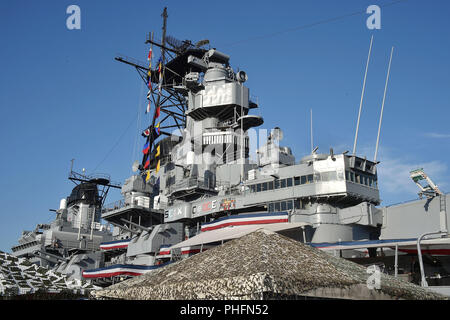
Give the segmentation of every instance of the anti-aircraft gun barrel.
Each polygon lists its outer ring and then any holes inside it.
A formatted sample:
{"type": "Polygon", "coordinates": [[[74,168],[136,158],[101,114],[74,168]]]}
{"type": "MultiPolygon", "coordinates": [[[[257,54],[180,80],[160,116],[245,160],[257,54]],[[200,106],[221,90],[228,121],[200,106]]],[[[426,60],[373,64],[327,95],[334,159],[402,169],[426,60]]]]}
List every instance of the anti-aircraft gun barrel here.
{"type": "Polygon", "coordinates": [[[118,224],[111,221],[109,221],[109,223],[117,227],[125,230],[134,234],[139,234],[139,232],[135,230],[133,230],[125,226],[121,225],[118,224]]]}
{"type": "Polygon", "coordinates": [[[123,218],[121,218],[121,222],[122,221],[126,223],[130,224],[144,231],[151,232],[152,229],[144,227],[138,224],[127,220],[123,218]]]}

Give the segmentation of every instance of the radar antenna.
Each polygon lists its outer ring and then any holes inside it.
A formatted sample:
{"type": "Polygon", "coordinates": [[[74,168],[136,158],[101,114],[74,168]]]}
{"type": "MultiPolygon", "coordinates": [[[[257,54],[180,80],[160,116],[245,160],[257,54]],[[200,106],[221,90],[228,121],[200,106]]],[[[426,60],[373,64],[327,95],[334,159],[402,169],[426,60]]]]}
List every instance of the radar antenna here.
{"type": "Polygon", "coordinates": [[[208,39],[203,39],[201,40],[200,40],[194,45],[198,48],[202,47],[210,43],[208,39]]]}
{"type": "Polygon", "coordinates": [[[191,47],[193,47],[193,46],[190,40],[185,40],[183,41],[178,39],[170,35],[165,37],[166,43],[173,47],[176,51],[181,52],[182,52],[191,47]]]}

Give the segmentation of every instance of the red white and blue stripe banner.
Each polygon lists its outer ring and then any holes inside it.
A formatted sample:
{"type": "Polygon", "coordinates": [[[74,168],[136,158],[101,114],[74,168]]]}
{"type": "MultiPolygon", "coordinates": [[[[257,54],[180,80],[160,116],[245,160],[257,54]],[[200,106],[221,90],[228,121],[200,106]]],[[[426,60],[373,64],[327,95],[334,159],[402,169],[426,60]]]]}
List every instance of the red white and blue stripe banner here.
{"type": "Polygon", "coordinates": [[[207,223],[201,225],[201,231],[208,231],[222,228],[230,226],[237,226],[257,224],[262,224],[281,223],[288,222],[288,212],[275,212],[273,213],[252,214],[238,215],[233,215],[225,217],[220,218],[214,221],[207,223]]]}
{"type": "Polygon", "coordinates": [[[100,245],[100,249],[103,250],[113,250],[118,249],[127,248],[131,240],[132,239],[123,239],[125,240],[120,240],[108,242],[101,243],[100,245]]]}
{"type": "Polygon", "coordinates": [[[154,270],[164,266],[171,262],[163,264],[150,266],[142,265],[119,264],[103,268],[92,269],[88,270],[83,270],[82,274],[83,278],[103,278],[116,276],[123,275],[134,276],[138,276],[143,274],[154,270]]]}

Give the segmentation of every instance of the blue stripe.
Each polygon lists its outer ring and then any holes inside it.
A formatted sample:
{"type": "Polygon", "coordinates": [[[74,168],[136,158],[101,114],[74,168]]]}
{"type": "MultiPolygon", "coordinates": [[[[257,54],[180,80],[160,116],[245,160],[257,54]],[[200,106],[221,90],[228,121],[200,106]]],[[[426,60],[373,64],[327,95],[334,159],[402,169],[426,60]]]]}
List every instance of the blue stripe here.
{"type": "Polygon", "coordinates": [[[376,240],[354,241],[347,241],[331,243],[326,242],[320,243],[309,243],[310,246],[315,247],[321,247],[342,246],[363,245],[379,244],[390,243],[402,242],[411,241],[415,241],[418,239],[416,238],[409,238],[407,239],[396,239],[376,240]]]}
{"type": "Polygon", "coordinates": [[[286,212],[273,212],[269,213],[252,214],[236,215],[232,215],[230,216],[222,217],[211,222],[201,224],[203,225],[201,226],[206,226],[210,224],[213,224],[219,222],[225,221],[229,219],[251,218],[253,217],[257,218],[258,217],[262,217],[275,216],[284,215],[288,216],[288,213],[286,212]]]}
{"type": "Polygon", "coordinates": [[[161,267],[165,266],[171,263],[173,263],[169,261],[169,262],[159,265],[150,266],[142,265],[141,265],[119,264],[107,267],[94,269],[86,270],[83,271],[86,273],[91,273],[108,270],[118,268],[125,268],[139,270],[148,270],[157,269],[161,267]]]}

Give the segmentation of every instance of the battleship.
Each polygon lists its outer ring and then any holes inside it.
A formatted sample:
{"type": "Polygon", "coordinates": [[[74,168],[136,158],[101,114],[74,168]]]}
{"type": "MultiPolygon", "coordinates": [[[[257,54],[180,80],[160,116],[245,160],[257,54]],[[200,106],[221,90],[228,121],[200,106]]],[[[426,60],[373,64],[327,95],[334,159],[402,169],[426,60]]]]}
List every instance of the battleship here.
{"type": "Polygon", "coordinates": [[[134,68],[147,87],[147,113],[152,116],[150,123],[142,129],[143,147],[141,160],[131,164],[134,174],[121,184],[112,182],[108,176],[90,176],[70,171],[69,179],[77,184],[68,198],[62,199],[54,221],[49,225],[38,225],[34,231],[25,231],[12,251],[15,256],[28,258],[34,263],[54,269],[71,277],[91,281],[94,285],[103,287],[152,271],[263,227],[325,251],[363,265],[376,265],[384,272],[448,294],[450,282],[450,242],[447,225],[448,216],[447,195],[438,188],[422,169],[411,170],[411,178],[419,187],[420,199],[392,206],[381,206],[377,171],[378,161],[351,153],[319,152],[317,147],[298,161],[288,146],[282,146],[283,132],[278,126],[268,131],[260,128],[265,121],[261,116],[252,114],[259,106],[244,83],[249,79],[246,71],[232,69],[229,55],[211,46],[208,39],[195,42],[166,35],[168,12],[164,9],[161,41],[156,41],[152,32],[145,41],[150,46],[147,64],[125,56],[116,56],[116,60],[134,68]],[[109,188],[120,188],[123,199],[110,204],[104,204],[109,188]],[[256,160],[250,155],[255,138],[262,141],[256,149],[256,160]],[[154,49],[160,51],[159,61],[154,58],[154,49]]]}

